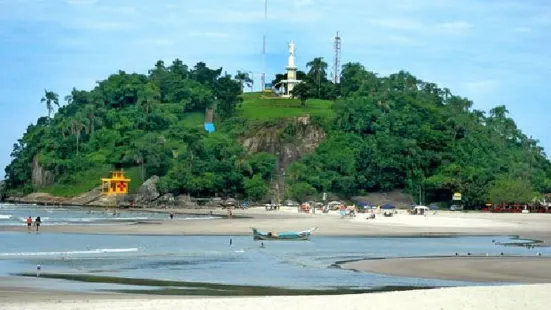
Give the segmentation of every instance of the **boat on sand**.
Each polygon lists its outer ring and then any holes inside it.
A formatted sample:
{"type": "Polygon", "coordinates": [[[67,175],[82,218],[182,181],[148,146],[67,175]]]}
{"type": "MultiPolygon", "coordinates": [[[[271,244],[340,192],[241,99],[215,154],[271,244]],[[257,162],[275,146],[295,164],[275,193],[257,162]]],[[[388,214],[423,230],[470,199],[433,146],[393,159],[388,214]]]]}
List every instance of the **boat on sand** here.
{"type": "Polygon", "coordinates": [[[317,226],[307,230],[295,232],[269,232],[261,231],[255,228],[251,228],[253,232],[253,238],[256,242],[256,240],[309,240],[310,237],[313,231],[317,230],[317,226]]]}

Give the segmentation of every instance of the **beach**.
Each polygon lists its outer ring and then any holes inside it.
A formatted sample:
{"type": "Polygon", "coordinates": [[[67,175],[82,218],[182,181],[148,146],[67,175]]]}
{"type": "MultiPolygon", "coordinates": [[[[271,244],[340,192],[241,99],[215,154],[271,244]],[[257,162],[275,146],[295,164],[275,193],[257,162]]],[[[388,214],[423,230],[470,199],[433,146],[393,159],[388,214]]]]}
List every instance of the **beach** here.
{"type": "Polygon", "coordinates": [[[243,298],[220,298],[178,299],[137,297],[125,299],[84,298],[62,298],[63,300],[38,301],[31,296],[27,296],[24,301],[6,301],[0,305],[1,310],[69,310],[77,309],[81,310],[128,309],[136,310],[147,309],[159,309],[174,310],[178,309],[211,310],[223,309],[230,310],[254,309],[273,310],[287,309],[346,310],[372,309],[377,310],[412,309],[421,310],[451,310],[486,309],[515,310],[519,309],[530,310],[543,310],[549,308],[551,284],[505,286],[497,287],[467,287],[409,291],[351,295],[319,296],[265,297],[243,298]]]}
{"type": "MultiPolygon", "coordinates": [[[[366,214],[360,214],[354,218],[341,218],[337,212],[309,214],[298,213],[296,208],[283,208],[278,211],[267,211],[263,208],[253,208],[246,210],[234,210],[232,219],[227,219],[225,210],[214,210],[212,215],[220,217],[191,220],[180,220],[188,214],[210,215],[209,211],[202,210],[160,209],[140,210],[140,212],[152,212],[175,213],[175,220],[154,220],[131,223],[86,225],[49,225],[45,222],[41,228],[42,232],[89,234],[135,235],[216,236],[245,236],[251,234],[251,226],[267,231],[294,231],[317,227],[314,236],[348,236],[375,237],[424,236],[495,236],[512,235],[540,241],[539,246],[548,246],[551,242],[551,214],[497,214],[473,212],[453,212],[443,211],[425,216],[409,215],[403,211],[389,218],[377,214],[376,219],[366,219],[366,214]]],[[[285,297],[193,298],[149,297],[147,301],[140,295],[87,294],[68,292],[50,293],[17,285],[17,279],[0,285],[0,301],[4,301],[0,309],[145,309],[152,308],[175,309],[184,307],[196,309],[219,309],[222,301],[225,308],[302,309],[306,308],[329,309],[363,309],[367,305],[374,309],[407,309],[411,308],[428,309],[515,309],[521,306],[525,309],[543,309],[544,302],[551,302],[550,285],[536,285],[465,287],[339,296],[285,297]],[[18,298],[26,294],[20,292],[27,292],[34,296],[23,301],[18,298]]],[[[405,277],[416,277],[478,282],[551,283],[551,274],[548,267],[551,263],[550,257],[536,257],[537,248],[530,253],[535,257],[496,257],[498,250],[489,257],[479,257],[484,253],[474,253],[476,257],[460,253],[457,257],[372,259],[345,263],[340,267],[359,271],[405,277]]],[[[0,226],[0,231],[23,232],[27,229],[23,226],[0,226]]]]}
{"type": "Polygon", "coordinates": [[[508,282],[531,283],[551,283],[551,257],[479,257],[463,256],[461,257],[441,257],[385,259],[374,259],[351,262],[343,264],[342,268],[366,272],[379,273],[396,276],[432,278],[451,280],[479,282],[508,282]]]}
{"type": "MultiPolygon", "coordinates": [[[[302,230],[318,226],[315,234],[325,236],[417,236],[440,235],[518,235],[522,237],[544,241],[544,245],[551,244],[551,214],[498,214],[474,212],[468,213],[444,211],[426,216],[410,215],[401,210],[399,214],[389,218],[377,215],[376,219],[366,219],[366,214],[359,214],[354,218],[341,218],[337,212],[312,214],[298,213],[296,208],[283,208],[278,211],[267,211],[263,208],[235,209],[231,220],[226,217],[226,211],[218,209],[213,211],[213,215],[221,217],[216,219],[208,218],[199,220],[185,221],[177,220],[187,214],[197,214],[208,215],[209,211],[202,210],[160,209],[138,210],[154,212],[175,213],[175,221],[147,221],[129,224],[123,223],[119,225],[62,225],[48,226],[47,222],[43,223],[41,231],[76,233],[183,235],[251,235],[251,226],[268,231],[283,231],[302,230]]],[[[27,228],[23,226],[0,226],[0,231],[23,231],[27,228]]]]}

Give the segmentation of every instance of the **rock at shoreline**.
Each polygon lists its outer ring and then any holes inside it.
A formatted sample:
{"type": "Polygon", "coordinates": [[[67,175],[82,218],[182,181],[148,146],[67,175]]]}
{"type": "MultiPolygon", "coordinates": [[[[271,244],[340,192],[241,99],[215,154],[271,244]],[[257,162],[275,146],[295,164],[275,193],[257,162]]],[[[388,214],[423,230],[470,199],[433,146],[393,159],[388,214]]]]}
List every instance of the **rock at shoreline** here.
{"type": "Polygon", "coordinates": [[[157,184],[159,181],[159,177],[154,175],[143,183],[138,190],[135,201],[136,205],[148,205],[152,202],[156,200],[161,196],[157,189],[157,184]]]}
{"type": "Polygon", "coordinates": [[[91,191],[84,193],[78,196],[71,199],[71,203],[77,205],[87,205],[92,203],[100,199],[102,195],[101,190],[101,186],[96,188],[91,191]]]}

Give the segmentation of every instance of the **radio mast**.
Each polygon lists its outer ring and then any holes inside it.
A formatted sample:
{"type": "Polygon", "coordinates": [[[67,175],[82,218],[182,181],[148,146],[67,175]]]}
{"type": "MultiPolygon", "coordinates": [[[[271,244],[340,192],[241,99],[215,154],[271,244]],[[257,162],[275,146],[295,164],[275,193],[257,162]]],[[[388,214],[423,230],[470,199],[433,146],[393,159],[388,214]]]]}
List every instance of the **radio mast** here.
{"type": "Polygon", "coordinates": [[[333,65],[334,67],[334,72],[333,81],[335,84],[339,83],[340,79],[341,55],[341,39],[339,35],[339,32],[337,31],[334,41],[334,61],[333,65]]]}
{"type": "Polygon", "coordinates": [[[264,32],[262,46],[262,64],[261,85],[261,91],[265,91],[266,77],[266,63],[265,65],[266,59],[266,34],[267,14],[267,5],[268,1],[266,0],[265,0],[264,7],[264,32]]]}

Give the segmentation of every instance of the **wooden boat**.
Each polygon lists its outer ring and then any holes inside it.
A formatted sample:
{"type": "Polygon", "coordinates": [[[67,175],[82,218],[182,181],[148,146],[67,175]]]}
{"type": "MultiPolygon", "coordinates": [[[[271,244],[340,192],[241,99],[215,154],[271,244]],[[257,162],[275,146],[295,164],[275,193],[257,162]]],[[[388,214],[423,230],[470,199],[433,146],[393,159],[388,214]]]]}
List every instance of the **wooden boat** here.
{"type": "Polygon", "coordinates": [[[251,228],[253,232],[253,238],[256,242],[256,240],[308,240],[313,232],[318,228],[316,227],[310,228],[312,229],[296,232],[268,232],[260,231],[255,228],[251,228]]]}

